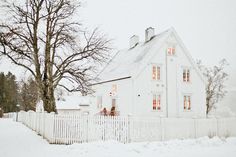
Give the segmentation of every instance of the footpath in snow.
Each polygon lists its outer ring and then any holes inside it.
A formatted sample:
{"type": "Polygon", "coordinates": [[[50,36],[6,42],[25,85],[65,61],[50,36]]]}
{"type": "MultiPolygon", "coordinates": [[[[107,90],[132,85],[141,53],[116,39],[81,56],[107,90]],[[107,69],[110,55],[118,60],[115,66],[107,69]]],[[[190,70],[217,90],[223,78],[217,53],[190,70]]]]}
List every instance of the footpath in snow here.
{"type": "Polygon", "coordinates": [[[0,119],[0,157],[121,157],[119,156],[128,157],[152,157],[156,156],[161,157],[190,157],[207,157],[211,156],[216,157],[236,157],[236,138],[219,139],[217,137],[210,139],[207,137],[196,139],[180,140],[176,140],[161,142],[148,142],[136,143],[124,144],[116,142],[117,141],[96,142],[80,144],[66,145],[54,145],[48,144],[46,140],[42,139],[42,137],[37,135],[35,132],[29,129],[21,123],[14,122],[10,119],[0,119]]]}

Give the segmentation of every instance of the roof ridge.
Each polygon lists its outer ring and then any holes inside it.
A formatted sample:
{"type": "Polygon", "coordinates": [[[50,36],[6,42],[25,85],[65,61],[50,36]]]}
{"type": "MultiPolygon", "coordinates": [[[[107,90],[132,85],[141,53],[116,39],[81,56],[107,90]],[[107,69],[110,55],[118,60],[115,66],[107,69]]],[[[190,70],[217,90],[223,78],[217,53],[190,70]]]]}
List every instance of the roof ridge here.
{"type": "Polygon", "coordinates": [[[98,83],[99,82],[108,79],[108,80],[113,79],[120,77],[125,77],[129,75],[130,77],[130,72],[134,67],[135,66],[139,65],[146,56],[142,56],[142,58],[137,60],[137,59],[143,51],[147,51],[147,49],[151,48],[153,43],[157,43],[157,44],[161,43],[156,39],[161,39],[166,36],[164,35],[166,34],[172,30],[172,28],[169,28],[155,35],[150,41],[151,42],[139,42],[138,45],[131,49],[128,48],[122,49],[116,52],[116,53],[108,62],[102,69],[96,77],[98,83]]]}

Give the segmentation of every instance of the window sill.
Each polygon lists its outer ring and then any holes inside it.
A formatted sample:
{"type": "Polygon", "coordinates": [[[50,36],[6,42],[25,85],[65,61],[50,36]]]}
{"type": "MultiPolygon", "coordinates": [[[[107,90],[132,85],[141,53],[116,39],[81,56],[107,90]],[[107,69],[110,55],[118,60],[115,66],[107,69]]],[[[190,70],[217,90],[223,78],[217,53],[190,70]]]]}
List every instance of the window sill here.
{"type": "Polygon", "coordinates": [[[162,82],[163,80],[162,79],[158,80],[153,80],[153,79],[150,81],[155,82],[162,82]]]}
{"type": "Polygon", "coordinates": [[[191,80],[190,82],[186,82],[182,81],[182,84],[187,85],[188,85],[192,84],[191,80]]]}
{"type": "Polygon", "coordinates": [[[162,110],[151,110],[151,112],[157,112],[162,113],[164,111],[162,110]]]}
{"type": "Polygon", "coordinates": [[[183,112],[192,112],[191,108],[190,110],[183,110],[183,112]]]}
{"type": "Polygon", "coordinates": [[[168,57],[177,57],[177,55],[175,54],[167,54],[168,57]]]}

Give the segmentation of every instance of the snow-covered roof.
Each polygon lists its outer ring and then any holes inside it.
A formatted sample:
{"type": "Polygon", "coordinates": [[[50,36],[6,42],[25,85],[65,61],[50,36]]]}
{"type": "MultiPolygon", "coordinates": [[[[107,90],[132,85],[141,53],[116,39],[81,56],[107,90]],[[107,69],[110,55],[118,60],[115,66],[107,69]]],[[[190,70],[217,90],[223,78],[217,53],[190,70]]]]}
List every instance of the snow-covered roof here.
{"type": "Polygon", "coordinates": [[[128,77],[133,75],[135,71],[139,71],[141,69],[144,62],[143,61],[150,57],[150,56],[153,52],[152,50],[157,48],[161,46],[164,40],[168,35],[171,31],[173,29],[169,29],[159,34],[154,36],[150,41],[146,42],[140,42],[133,48],[126,49],[118,51],[116,54],[105,67],[98,76],[99,80],[99,82],[107,81],[116,79],[128,77]]]}
{"type": "Polygon", "coordinates": [[[139,42],[135,47],[118,51],[110,61],[104,68],[100,73],[97,78],[98,78],[98,82],[96,83],[100,83],[108,81],[117,80],[123,78],[127,78],[135,76],[137,76],[142,70],[149,61],[158,53],[158,49],[160,49],[163,45],[163,44],[169,36],[171,34],[173,34],[177,39],[179,43],[184,50],[185,55],[186,55],[192,64],[194,68],[197,72],[202,81],[205,83],[204,77],[197,67],[192,58],[190,54],[177,34],[174,28],[172,26],[171,28],[161,33],[154,36],[150,41],[146,42],[139,42]]]}
{"type": "Polygon", "coordinates": [[[63,100],[56,101],[56,105],[57,109],[80,109],[80,106],[83,105],[89,105],[89,98],[87,97],[79,96],[75,94],[71,94],[73,95],[69,95],[63,98],[65,99],[63,100]]]}

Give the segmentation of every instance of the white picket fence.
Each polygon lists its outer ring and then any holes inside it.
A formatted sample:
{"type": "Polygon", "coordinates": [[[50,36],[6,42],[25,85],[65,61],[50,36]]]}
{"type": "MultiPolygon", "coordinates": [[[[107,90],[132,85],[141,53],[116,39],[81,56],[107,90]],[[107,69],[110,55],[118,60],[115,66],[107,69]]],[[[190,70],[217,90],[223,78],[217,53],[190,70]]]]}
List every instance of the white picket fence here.
{"type": "Polygon", "coordinates": [[[11,118],[15,120],[17,114],[15,113],[17,112],[8,112],[10,113],[5,113],[3,114],[3,118],[11,118]]]}
{"type": "Polygon", "coordinates": [[[236,136],[236,118],[223,118],[219,119],[213,118],[202,119],[180,118],[143,117],[128,116],[126,117],[118,116],[99,116],[77,115],[63,115],[51,113],[38,113],[31,111],[27,112],[19,112],[18,116],[18,120],[47,139],[49,143],[64,144],[80,143],[101,140],[116,140],[123,143],[142,141],[153,141],[166,140],[180,138],[196,138],[204,136],[210,136],[208,137],[216,136],[225,137],[232,136],[236,136]]]}

